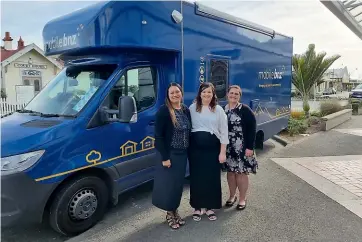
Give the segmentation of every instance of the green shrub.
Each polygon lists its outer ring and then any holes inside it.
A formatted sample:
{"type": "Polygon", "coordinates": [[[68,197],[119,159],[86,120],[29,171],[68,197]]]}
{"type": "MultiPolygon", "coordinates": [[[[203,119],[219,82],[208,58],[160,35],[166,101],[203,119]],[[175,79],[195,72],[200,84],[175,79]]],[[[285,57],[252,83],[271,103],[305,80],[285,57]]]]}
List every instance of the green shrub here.
{"type": "Polygon", "coordinates": [[[308,120],[308,126],[315,125],[319,124],[320,122],[320,121],[319,117],[313,116],[311,116],[308,120]]]}
{"type": "Polygon", "coordinates": [[[290,118],[288,122],[288,133],[292,136],[298,134],[303,133],[307,130],[308,126],[306,120],[302,119],[296,119],[290,118]]]}
{"type": "Polygon", "coordinates": [[[321,113],[316,111],[312,111],[314,112],[311,112],[310,116],[313,117],[321,117],[321,113]]]}
{"type": "Polygon", "coordinates": [[[358,99],[350,99],[350,103],[353,105],[359,105],[357,106],[362,107],[362,100],[358,99]]]}
{"type": "Polygon", "coordinates": [[[321,103],[320,108],[320,112],[322,116],[325,116],[339,111],[343,110],[343,108],[339,102],[337,101],[339,100],[332,100],[330,101],[325,101],[321,103]]]}

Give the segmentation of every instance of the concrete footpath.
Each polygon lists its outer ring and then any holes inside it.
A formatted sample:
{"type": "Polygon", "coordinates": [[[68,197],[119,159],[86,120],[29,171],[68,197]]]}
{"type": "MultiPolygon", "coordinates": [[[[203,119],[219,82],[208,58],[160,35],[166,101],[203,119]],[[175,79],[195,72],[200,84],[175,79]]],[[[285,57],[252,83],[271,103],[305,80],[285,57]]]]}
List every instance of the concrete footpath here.
{"type": "MultiPolygon", "coordinates": [[[[219,219],[215,222],[208,221],[205,216],[201,222],[194,222],[191,218],[192,211],[188,204],[188,191],[186,187],[180,213],[187,217],[187,225],[178,231],[171,231],[163,222],[164,214],[150,205],[150,193],[148,197],[148,201],[138,208],[136,215],[127,217],[121,215],[108,221],[106,226],[97,226],[93,229],[68,241],[169,241],[319,241],[361,241],[362,235],[362,220],[360,216],[360,198],[359,185],[361,172],[362,140],[361,136],[340,131],[346,129],[355,131],[362,122],[361,118],[354,119],[332,131],[315,134],[293,145],[279,150],[275,149],[263,156],[259,156],[260,162],[260,170],[256,176],[250,176],[250,187],[247,207],[245,211],[239,212],[234,209],[223,209],[218,212],[219,219]]],[[[224,202],[227,198],[227,188],[225,176],[223,176],[224,202]]]]}

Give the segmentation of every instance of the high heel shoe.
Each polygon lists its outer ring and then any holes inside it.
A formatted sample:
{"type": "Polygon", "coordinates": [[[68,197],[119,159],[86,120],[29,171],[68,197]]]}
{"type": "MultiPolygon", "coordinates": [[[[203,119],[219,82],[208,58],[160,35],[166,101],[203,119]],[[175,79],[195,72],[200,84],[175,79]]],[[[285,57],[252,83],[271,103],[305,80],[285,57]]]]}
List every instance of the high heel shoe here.
{"type": "Polygon", "coordinates": [[[227,201],[225,204],[226,207],[232,207],[235,203],[237,200],[237,199],[238,198],[234,197],[233,201],[227,201]]]}

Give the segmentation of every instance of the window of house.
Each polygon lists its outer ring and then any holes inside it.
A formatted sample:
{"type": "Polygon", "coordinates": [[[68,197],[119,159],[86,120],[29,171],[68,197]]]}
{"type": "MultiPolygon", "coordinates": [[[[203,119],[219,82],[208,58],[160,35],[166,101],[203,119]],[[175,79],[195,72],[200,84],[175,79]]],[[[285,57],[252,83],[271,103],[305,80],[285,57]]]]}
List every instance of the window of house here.
{"type": "Polygon", "coordinates": [[[115,85],[109,95],[109,105],[111,109],[118,109],[118,101],[120,96],[131,96],[135,99],[138,112],[142,111],[154,105],[156,98],[157,92],[156,94],[157,74],[156,69],[149,67],[141,67],[128,70],[120,79],[115,85]]]}
{"type": "Polygon", "coordinates": [[[228,79],[228,60],[212,59],[210,61],[210,71],[209,80],[215,87],[216,94],[219,100],[220,99],[221,100],[226,98],[228,79]]]}

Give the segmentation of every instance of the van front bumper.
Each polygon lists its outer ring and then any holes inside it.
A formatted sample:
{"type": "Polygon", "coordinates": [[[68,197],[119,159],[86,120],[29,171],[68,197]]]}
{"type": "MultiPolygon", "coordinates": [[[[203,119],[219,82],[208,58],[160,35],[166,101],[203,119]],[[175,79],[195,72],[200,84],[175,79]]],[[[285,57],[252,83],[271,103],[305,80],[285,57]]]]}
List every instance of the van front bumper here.
{"type": "Polygon", "coordinates": [[[55,187],[57,184],[43,184],[36,182],[25,174],[24,172],[8,175],[1,175],[1,227],[13,227],[19,225],[37,223],[41,223],[45,206],[47,201],[55,187]]]}

